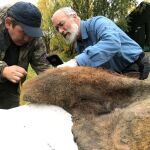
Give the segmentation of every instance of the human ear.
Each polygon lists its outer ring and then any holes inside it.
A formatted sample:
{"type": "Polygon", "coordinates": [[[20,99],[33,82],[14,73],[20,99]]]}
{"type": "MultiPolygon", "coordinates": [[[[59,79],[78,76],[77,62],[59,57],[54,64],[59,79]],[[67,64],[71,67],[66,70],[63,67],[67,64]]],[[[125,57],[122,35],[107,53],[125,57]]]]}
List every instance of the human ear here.
{"type": "Polygon", "coordinates": [[[5,22],[5,26],[8,30],[12,25],[12,21],[10,17],[6,17],[5,22]]]}

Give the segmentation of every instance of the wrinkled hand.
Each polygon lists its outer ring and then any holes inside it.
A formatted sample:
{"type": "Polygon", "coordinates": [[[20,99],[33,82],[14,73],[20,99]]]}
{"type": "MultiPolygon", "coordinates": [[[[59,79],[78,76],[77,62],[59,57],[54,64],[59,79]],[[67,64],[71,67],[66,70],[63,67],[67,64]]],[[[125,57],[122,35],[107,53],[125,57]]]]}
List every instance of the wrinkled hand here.
{"type": "Polygon", "coordinates": [[[8,66],[3,69],[2,76],[10,81],[14,83],[18,83],[21,79],[22,78],[27,74],[26,70],[23,68],[19,66],[14,65],[12,66],[8,66]]]}
{"type": "Polygon", "coordinates": [[[74,67],[78,66],[78,65],[75,59],[73,59],[69,60],[70,61],[63,63],[65,64],[58,65],[57,68],[64,67],[74,67]]]}

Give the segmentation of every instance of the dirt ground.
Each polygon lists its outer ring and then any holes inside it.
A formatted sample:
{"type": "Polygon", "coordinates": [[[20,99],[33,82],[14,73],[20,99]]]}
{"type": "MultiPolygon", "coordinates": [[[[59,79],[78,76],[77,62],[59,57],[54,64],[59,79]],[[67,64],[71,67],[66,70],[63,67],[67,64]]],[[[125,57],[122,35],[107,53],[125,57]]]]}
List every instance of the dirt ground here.
{"type": "MultiPolygon", "coordinates": [[[[149,62],[150,60],[150,52],[146,52],[146,55],[149,56],[149,62]]],[[[149,77],[145,80],[148,80],[150,83],[150,74],[149,77]]]]}

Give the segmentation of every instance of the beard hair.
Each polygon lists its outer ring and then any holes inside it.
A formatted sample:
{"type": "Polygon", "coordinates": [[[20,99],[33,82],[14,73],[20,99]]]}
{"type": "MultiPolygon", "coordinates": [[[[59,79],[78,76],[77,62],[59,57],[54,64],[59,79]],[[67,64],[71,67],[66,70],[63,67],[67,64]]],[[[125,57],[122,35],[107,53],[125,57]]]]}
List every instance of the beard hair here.
{"type": "Polygon", "coordinates": [[[70,30],[67,31],[71,34],[67,36],[66,37],[65,39],[68,44],[73,44],[71,43],[75,42],[76,38],[77,40],[78,32],[78,25],[76,23],[72,23],[72,26],[70,30]]]}

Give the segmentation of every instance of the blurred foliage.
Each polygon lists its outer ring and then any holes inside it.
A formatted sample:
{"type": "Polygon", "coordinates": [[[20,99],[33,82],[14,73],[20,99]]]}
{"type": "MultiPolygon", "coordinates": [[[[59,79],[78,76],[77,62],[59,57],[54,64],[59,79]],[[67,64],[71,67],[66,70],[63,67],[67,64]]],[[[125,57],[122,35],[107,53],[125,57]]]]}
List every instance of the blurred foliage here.
{"type": "Polygon", "coordinates": [[[38,7],[40,10],[42,14],[42,24],[43,34],[44,34],[43,38],[45,42],[48,54],[50,51],[50,47],[51,47],[50,43],[53,36],[52,27],[51,16],[53,12],[53,9],[50,9],[55,7],[52,1],[50,0],[39,0],[38,3],[38,7]]]}
{"type": "Polygon", "coordinates": [[[77,12],[78,16],[80,16],[81,19],[87,19],[91,17],[92,16],[93,16],[94,5],[93,4],[94,1],[92,0],[85,0],[87,1],[83,0],[72,0],[72,5],[71,5],[73,9],[77,12]]]}
{"type": "Polygon", "coordinates": [[[62,36],[58,33],[57,33],[52,24],[51,18],[54,12],[58,9],[65,6],[70,6],[77,12],[81,19],[87,19],[93,16],[102,15],[107,17],[116,22],[123,30],[127,30],[128,26],[127,25],[126,15],[127,17],[129,10],[137,5],[137,4],[136,0],[85,0],[39,0],[37,5],[41,12],[42,12],[43,18],[42,23],[42,27],[44,32],[44,36],[43,38],[45,42],[47,49],[47,51],[50,55],[55,53],[59,54],[63,57],[72,57],[76,54],[72,46],[68,45],[67,45],[62,36]]]}

